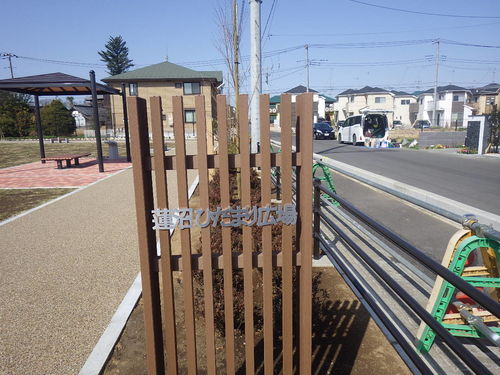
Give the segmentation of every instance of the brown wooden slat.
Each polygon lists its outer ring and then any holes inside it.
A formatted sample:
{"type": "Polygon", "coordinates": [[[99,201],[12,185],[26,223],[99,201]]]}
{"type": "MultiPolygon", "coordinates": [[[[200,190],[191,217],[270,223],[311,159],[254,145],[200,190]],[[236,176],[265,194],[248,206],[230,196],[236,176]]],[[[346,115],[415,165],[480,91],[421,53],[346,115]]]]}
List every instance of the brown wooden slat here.
{"type": "MultiPolygon", "coordinates": [[[[282,280],[282,300],[283,360],[283,374],[293,374],[293,249],[293,236],[294,226],[284,225],[282,229],[282,247],[283,257],[282,280]]],[[[291,95],[284,93],[281,97],[280,113],[281,135],[281,159],[282,163],[281,170],[282,204],[292,203],[293,192],[292,189],[292,160],[291,101],[291,95]]]]}
{"type": "MultiPolygon", "coordinates": [[[[224,300],[225,322],[226,356],[226,370],[227,374],[235,374],[234,353],[234,320],[233,313],[234,309],[233,304],[232,271],[232,258],[231,231],[231,227],[222,227],[222,239],[224,266],[224,300]]],[[[224,210],[230,206],[229,158],[228,157],[228,132],[226,98],[221,95],[217,95],[217,112],[219,141],[220,179],[221,206],[224,210]]]]}
{"type": "MultiPolygon", "coordinates": [[[[204,270],[204,258],[202,254],[191,254],[191,270],[204,270]]],[[[234,253],[232,255],[232,269],[244,269],[245,261],[244,254],[234,253]]],[[[251,252],[251,264],[252,268],[263,268],[264,262],[263,253],[251,252]]],[[[212,269],[224,269],[224,260],[222,254],[212,254],[211,259],[212,269]]],[[[279,267],[283,267],[283,252],[272,252],[272,264],[274,268],[279,267]]],[[[182,271],[182,255],[173,255],[171,261],[172,271],[182,271]]],[[[301,254],[294,252],[292,255],[292,262],[293,266],[300,266],[301,262],[301,254]]],[[[161,270],[161,264],[156,269],[161,270]]]]}
{"type": "MultiPolygon", "coordinates": [[[[193,283],[191,267],[191,237],[189,228],[180,229],[182,249],[182,254],[185,260],[185,267],[182,273],[184,292],[184,306],[186,337],[186,352],[188,373],[193,375],[197,373],[197,358],[194,311],[193,292],[193,283]]],[[[176,162],[178,197],[179,208],[189,208],[188,195],[187,172],[185,165],[185,157],[186,153],[183,111],[183,98],[180,96],[173,96],[173,116],[175,145],[177,157],[176,162]]]]}
{"type": "Polygon", "coordinates": [[[303,93],[300,108],[300,150],[302,154],[303,164],[300,169],[300,213],[301,225],[300,248],[302,263],[300,269],[300,351],[299,357],[300,363],[300,373],[306,375],[311,373],[312,345],[312,246],[313,242],[312,223],[312,158],[313,154],[312,137],[313,101],[313,93],[303,93]]]}
{"type": "Polygon", "coordinates": [[[156,268],[156,240],[151,221],[151,211],[154,207],[153,193],[151,173],[145,167],[150,157],[146,103],[145,99],[130,96],[128,103],[130,118],[130,127],[132,143],[133,171],[135,200],[137,221],[139,252],[142,286],[142,294],[144,306],[145,340],[146,347],[148,374],[159,374],[164,373],[164,359],[160,301],[159,278],[156,268]]]}
{"type": "MultiPolygon", "coordinates": [[[[214,318],[213,285],[210,231],[210,227],[201,228],[202,255],[206,262],[203,273],[204,287],[205,327],[207,370],[208,374],[216,374],[216,368],[215,335],[214,318]]],[[[200,208],[205,209],[209,209],[209,179],[207,163],[207,150],[205,102],[204,96],[196,96],[195,101],[195,107],[197,118],[197,130],[198,134],[197,141],[197,148],[199,176],[199,186],[200,208]]]]}
{"type": "MultiPolygon", "coordinates": [[[[209,169],[220,168],[220,154],[209,154],[207,157],[207,166],[209,169]]],[[[241,155],[237,154],[230,154],[228,157],[229,169],[240,168],[242,167],[241,155]]],[[[199,169],[198,155],[186,155],[186,169],[199,169]]],[[[175,170],[176,160],[176,155],[165,155],[165,165],[167,170],[175,170]]],[[[250,154],[250,167],[261,167],[262,165],[260,154],[250,154]]],[[[271,167],[282,166],[281,153],[273,153],[271,156],[271,167]]],[[[300,153],[292,152],[292,160],[293,164],[299,166],[301,165],[300,158],[300,153]]]]}
{"type": "MultiPolygon", "coordinates": [[[[174,292],[171,261],[171,244],[170,231],[166,230],[162,230],[158,232],[161,251],[161,258],[160,258],[162,273],[164,325],[165,333],[166,356],[167,370],[169,374],[178,374],[178,369],[176,340],[175,311],[174,292]]],[[[164,154],[164,140],[161,97],[151,97],[150,101],[151,121],[152,125],[153,145],[154,151],[157,156],[161,156],[164,154]]],[[[154,163],[157,207],[163,209],[168,209],[168,190],[166,178],[165,161],[163,157],[153,157],[154,163]]]]}
{"type": "MultiPolygon", "coordinates": [[[[274,370],[274,361],[273,316],[273,283],[272,276],[273,272],[272,265],[272,226],[265,226],[262,230],[262,250],[264,259],[263,274],[263,298],[264,332],[264,370],[265,374],[273,374],[274,370]]],[[[270,140],[270,128],[268,116],[263,114],[269,114],[269,95],[265,94],[260,96],[260,109],[262,114],[260,127],[261,141],[262,166],[261,181],[261,206],[266,206],[271,204],[271,163],[270,140]]]]}
{"type": "MultiPolygon", "coordinates": [[[[253,313],[254,315],[253,298],[253,267],[252,256],[253,250],[252,228],[244,225],[243,232],[243,265],[244,285],[245,327],[245,354],[246,374],[255,374],[254,352],[255,340],[253,313]]],[[[250,164],[250,139],[248,119],[248,95],[240,95],[238,99],[240,134],[240,154],[241,182],[241,203],[242,207],[251,207],[250,164]]]]}

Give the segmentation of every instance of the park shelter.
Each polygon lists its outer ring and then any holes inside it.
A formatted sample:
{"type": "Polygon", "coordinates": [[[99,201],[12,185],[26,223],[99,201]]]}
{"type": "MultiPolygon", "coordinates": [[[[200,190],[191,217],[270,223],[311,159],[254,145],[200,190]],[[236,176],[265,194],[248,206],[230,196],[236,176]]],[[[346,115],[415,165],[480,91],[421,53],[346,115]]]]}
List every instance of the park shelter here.
{"type": "MultiPolygon", "coordinates": [[[[99,124],[98,119],[97,95],[109,94],[114,95],[122,95],[125,104],[125,89],[121,91],[95,82],[95,73],[90,70],[90,79],[85,79],[58,72],[53,73],[22,77],[0,80],[0,90],[32,95],[34,96],[36,125],[39,140],[40,150],[40,157],[44,158],[45,154],[39,102],[39,96],[78,95],[92,95],[93,113],[95,124],[99,124]]],[[[97,158],[99,165],[99,171],[104,172],[100,132],[100,126],[95,126],[96,136],[97,158]]],[[[127,159],[130,162],[130,151],[128,131],[128,119],[124,118],[127,159]]]]}

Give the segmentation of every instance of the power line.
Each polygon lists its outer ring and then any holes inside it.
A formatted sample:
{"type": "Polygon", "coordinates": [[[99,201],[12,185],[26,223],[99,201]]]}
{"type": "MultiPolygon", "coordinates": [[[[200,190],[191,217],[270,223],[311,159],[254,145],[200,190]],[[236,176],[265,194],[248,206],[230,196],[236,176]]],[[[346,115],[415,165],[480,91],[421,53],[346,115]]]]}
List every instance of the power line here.
{"type": "Polygon", "coordinates": [[[403,9],[390,7],[366,2],[357,0],[346,0],[348,1],[359,4],[373,7],[396,11],[407,13],[423,15],[437,16],[441,17],[462,18],[488,19],[500,19],[500,16],[488,16],[466,15],[448,14],[417,11],[403,9]]]}
{"type": "Polygon", "coordinates": [[[470,43],[461,42],[450,40],[443,39],[442,42],[443,43],[453,45],[466,46],[470,47],[489,48],[493,48],[497,49],[500,48],[500,46],[491,45],[487,45],[470,43]]]}
{"type": "MultiPolygon", "coordinates": [[[[409,33],[422,32],[422,28],[418,29],[390,31],[381,31],[353,33],[320,33],[298,34],[269,34],[269,36],[276,37],[309,37],[320,36],[318,37],[327,36],[356,36],[373,35],[394,34],[409,33]]],[[[460,29],[468,28],[481,27],[495,25],[499,25],[499,22],[491,22],[485,23],[471,25],[457,26],[443,27],[425,28],[425,31],[443,30],[460,29]]]]}

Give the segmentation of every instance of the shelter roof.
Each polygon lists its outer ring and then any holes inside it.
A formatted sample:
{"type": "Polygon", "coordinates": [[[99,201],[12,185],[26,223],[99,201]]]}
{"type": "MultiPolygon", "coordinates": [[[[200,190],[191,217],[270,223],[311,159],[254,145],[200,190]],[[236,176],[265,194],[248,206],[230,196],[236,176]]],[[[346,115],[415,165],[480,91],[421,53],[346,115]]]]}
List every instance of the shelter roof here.
{"type": "MultiPolygon", "coordinates": [[[[91,85],[90,80],[81,78],[58,72],[53,73],[0,80],[0,90],[10,91],[25,94],[44,96],[67,95],[91,95],[91,85]]],[[[97,94],[120,94],[120,91],[104,85],[96,83],[97,94]]]]}
{"type": "Polygon", "coordinates": [[[182,80],[187,79],[202,79],[213,80],[218,82],[222,82],[222,71],[197,71],[169,62],[160,63],[133,70],[116,75],[104,78],[102,81],[107,82],[113,82],[120,81],[118,82],[149,80],[167,80],[178,79],[182,80]]]}

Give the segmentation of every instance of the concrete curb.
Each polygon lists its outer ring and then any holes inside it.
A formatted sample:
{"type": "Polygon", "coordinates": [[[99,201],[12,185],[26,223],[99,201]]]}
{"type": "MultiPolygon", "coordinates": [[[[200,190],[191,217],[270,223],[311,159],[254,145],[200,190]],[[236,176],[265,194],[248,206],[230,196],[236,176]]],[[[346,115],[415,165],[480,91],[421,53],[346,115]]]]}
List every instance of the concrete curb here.
{"type": "MultiPolygon", "coordinates": [[[[113,349],[121,335],[130,316],[138,301],[142,294],[141,272],[139,272],[127,293],[117,309],[110,322],[87,359],[80,371],[78,375],[100,375],[111,354],[113,349]]],[[[188,189],[188,199],[191,198],[199,183],[199,177],[198,175],[188,189]]],[[[159,242],[158,245],[158,254],[159,256],[159,242]]]]}

